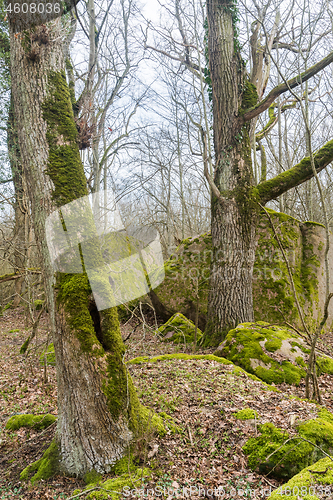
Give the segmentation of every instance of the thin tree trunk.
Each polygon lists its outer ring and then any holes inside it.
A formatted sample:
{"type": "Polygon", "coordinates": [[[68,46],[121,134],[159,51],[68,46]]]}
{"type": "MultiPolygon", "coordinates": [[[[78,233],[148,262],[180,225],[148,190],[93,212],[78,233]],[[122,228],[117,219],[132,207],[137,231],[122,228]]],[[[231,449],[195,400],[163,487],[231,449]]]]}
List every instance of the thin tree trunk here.
{"type": "MultiPolygon", "coordinates": [[[[7,141],[10,164],[12,173],[15,192],[15,202],[14,206],[15,214],[14,239],[14,272],[22,274],[26,266],[28,239],[29,235],[28,226],[29,221],[27,193],[26,192],[26,184],[20,156],[20,152],[18,142],[17,124],[15,118],[13,97],[11,93],[11,100],[8,118],[7,129],[7,141]]],[[[20,304],[22,291],[24,290],[24,282],[25,278],[23,274],[19,279],[15,280],[15,294],[13,305],[15,308],[20,304]]]]}

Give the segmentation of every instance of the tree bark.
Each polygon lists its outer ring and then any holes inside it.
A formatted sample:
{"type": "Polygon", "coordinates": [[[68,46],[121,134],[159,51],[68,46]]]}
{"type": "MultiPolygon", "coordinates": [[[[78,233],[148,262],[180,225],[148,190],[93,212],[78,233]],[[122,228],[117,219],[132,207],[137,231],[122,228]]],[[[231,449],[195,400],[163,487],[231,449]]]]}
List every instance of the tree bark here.
{"type": "MultiPolygon", "coordinates": [[[[50,316],[55,318],[55,329],[53,336],[56,360],[58,392],[58,426],[56,438],[60,469],[65,473],[81,477],[88,471],[107,472],[115,461],[122,456],[133,435],[147,415],[139,403],[130,377],[123,362],[124,351],[116,308],[99,312],[94,303],[88,279],[85,274],[57,274],[55,283],[45,235],[45,222],[48,215],[59,207],[87,194],[86,181],[77,143],[77,133],[66,79],[62,48],[61,21],[58,19],[47,25],[47,43],[38,43],[38,27],[33,31],[22,34],[11,33],[11,72],[13,95],[17,121],[20,125],[18,133],[22,164],[25,171],[36,239],[42,262],[50,316]]],[[[91,247],[97,262],[101,259],[98,248],[91,247]]]]}
{"type": "Polygon", "coordinates": [[[13,307],[17,307],[21,301],[21,295],[24,288],[24,276],[22,272],[26,267],[27,253],[29,241],[29,222],[28,203],[26,189],[26,183],[21,161],[18,140],[17,124],[15,118],[13,97],[11,93],[11,100],[8,118],[7,129],[7,142],[10,164],[15,192],[15,202],[14,206],[15,214],[14,239],[14,272],[22,275],[15,282],[15,295],[13,303],[13,307]]]}
{"type": "Polygon", "coordinates": [[[235,35],[232,14],[233,1],[217,1],[210,0],[207,4],[209,34],[208,40],[210,71],[212,83],[214,130],[214,141],[216,164],[214,182],[222,196],[212,195],[212,219],[211,226],[214,257],[212,262],[208,303],[208,320],[203,341],[204,345],[217,344],[226,334],[229,329],[235,327],[239,322],[253,321],[252,288],[252,279],[256,242],[255,233],[258,209],[253,199],[253,179],[249,133],[249,125],[243,126],[239,119],[239,113],[242,106],[242,98],[246,84],[243,63],[235,47],[235,35]]]}

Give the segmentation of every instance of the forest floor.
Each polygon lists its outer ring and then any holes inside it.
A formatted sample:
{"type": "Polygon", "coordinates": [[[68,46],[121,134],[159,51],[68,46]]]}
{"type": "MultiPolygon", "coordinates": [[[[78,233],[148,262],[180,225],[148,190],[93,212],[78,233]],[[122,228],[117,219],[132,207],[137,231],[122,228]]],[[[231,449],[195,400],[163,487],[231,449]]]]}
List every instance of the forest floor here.
{"type": "MultiPolygon", "coordinates": [[[[252,498],[267,498],[272,490],[282,483],[249,469],[242,447],[248,438],[257,435],[257,423],[237,420],[234,415],[238,410],[249,407],[259,413],[261,423],[271,422],[293,435],[295,419],[308,419],[316,416],[316,404],[303,400],[290,398],[291,394],[304,399],[304,382],[298,387],[281,384],[274,393],[260,382],[250,378],[244,373],[234,373],[234,366],[203,359],[180,360],[174,359],[156,362],[128,365],[142,403],[158,412],[167,412],[182,430],[179,434],[168,434],[162,438],[151,435],[138,444],[136,452],[139,460],[152,470],[152,477],[141,484],[141,489],[159,492],[164,489],[165,494],[150,494],[144,498],[177,498],[171,491],[187,492],[189,498],[198,498],[199,488],[201,498],[219,498],[214,493],[214,488],[222,487],[226,498],[252,498]]],[[[31,327],[27,327],[23,307],[14,310],[8,309],[0,319],[0,499],[69,499],[76,488],[85,488],[85,483],[79,479],[58,476],[32,487],[20,482],[19,473],[30,463],[40,458],[52,440],[55,430],[55,424],[41,432],[22,428],[15,432],[5,430],[5,424],[10,416],[25,413],[42,414],[49,413],[57,415],[57,393],[55,367],[48,365],[46,383],[44,369],[38,357],[48,334],[47,315],[42,316],[37,337],[28,356],[19,354],[21,346],[31,332],[31,327]]],[[[149,323],[135,329],[135,320],[122,327],[123,337],[126,341],[127,351],[127,360],[144,355],[150,357],[168,353],[182,352],[191,354],[191,346],[177,346],[160,340],[149,323]]],[[[333,412],[333,377],[324,375],[319,378],[324,407],[333,412]]],[[[331,334],[322,337],[320,342],[322,350],[333,356],[333,346],[331,334]]],[[[210,350],[200,351],[195,354],[211,354],[210,350]]],[[[86,495],[75,498],[84,499],[86,495]]]]}

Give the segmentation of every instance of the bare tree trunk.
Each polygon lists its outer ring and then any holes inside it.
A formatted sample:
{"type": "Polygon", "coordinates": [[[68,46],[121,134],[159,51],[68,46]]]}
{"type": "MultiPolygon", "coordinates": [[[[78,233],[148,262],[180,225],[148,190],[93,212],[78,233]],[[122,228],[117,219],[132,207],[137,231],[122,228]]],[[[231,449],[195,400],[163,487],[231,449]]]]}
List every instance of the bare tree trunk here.
{"type": "MultiPolygon", "coordinates": [[[[139,425],[139,414],[144,417],[130,377],[123,362],[124,348],[121,337],[116,308],[99,312],[94,303],[88,279],[85,274],[58,274],[54,288],[54,279],[45,236],[45,219],[56,208],[88,194],[77,142],[77,134],[65,71],[61,42],[62,37],[60,19],[47,25],[47,42],[42,44],[38,42],[39,27],[35,28],[33,42],[30,33],[18,34],[11,33],[11,72],[15,114],[20,125],[18,132],[22,162],[26,175],[37,244],[43,264],[50,316],[55,318],[55,330],[53,336],[56,357],[58,392],[58,429],[56,441],[60,459],[60,469],[66,473],[81,476],[93,469],[99,472],[108,471],[113,463],[122,456],[126,447],[139,425]],[[54,290],[57,304],[55,311],[54,290]]],[[[97,263],[102,260],[95,247],[91,248],[97,263]]]]}
{"type": "MultiPolygon", "coordinates": [[[[28,223],[29,225],[28,203],[26,189],[26,184],[20,156],[20,152],[18,142],[17,124],[15,119],[13,97],[11,94],[11,102],[9,112],[7,127],[7,141],[10,163],[15,191],[15,202],[14,206],[15,214],[14,239],[14,271],[22,274],[23,269],[26,268],[27,251],[29,235],[28,223]]],[[[15,297],[12,306],[17,307],[21,300],[21,294],[24,288],[24,275],[15,281],[15,297]]]]}

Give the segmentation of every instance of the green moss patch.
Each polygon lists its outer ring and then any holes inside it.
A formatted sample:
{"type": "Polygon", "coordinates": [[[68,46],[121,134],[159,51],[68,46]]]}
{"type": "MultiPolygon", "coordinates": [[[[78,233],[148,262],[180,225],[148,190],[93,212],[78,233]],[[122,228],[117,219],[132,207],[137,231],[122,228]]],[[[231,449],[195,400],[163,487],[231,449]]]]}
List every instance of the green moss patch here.
{"type": "Polygon", "coordinates": [[[44,302],[44,300],[40,300],[38,299],[34,301],[34,309],[37,310],[41,310],[43,306],[44,302]]]}
{"type": "Polygon", "coordinates": [[[306,467],[316,462],[325,456],[324,452],[330,454],[333,450],[333,416],[326,409],[326,413],[320,413],[320,417],[302,423],[298,426],[296,436],[291,436],[286,432],[275,427],[272,423],[257,426],[261,434],[259,437],[250,438],[243,447],[243,451],[248,455],[248,462],[251,469],[256,470],[263,474],[268,474],[279,479],[288,479],[299,472],[306,467]]]}
{"type": "Polygon", "coordinates": [[[234,417],[240,420],[248,420],[258,418],[258,414],[256,411],[249,408],[245,408],[245,409],[240,410],[236,413],[233,414],[234,417]]]}
{"type": "Polygon", "coordinates": [[[285,382],[298,385],[300,381],[306,374],[300,363],[298,358],[304,358],[304,354],[302,350],[291,343],[295,338],[299,344],[303,341],[293,332],[283,327],[275,326],[271,326],[267,323],[263,322],[245,323],[239,325],[234,329],[229,331],[226,338],[220,345],[214,354],[228,359],[269,384],[274,383],[276,384],[285,382]]]}
{"type": "Polygon", "coordinates": [[[157,356],[151,358],[144,356],[138,357],[128,361],[127,363],[130,364],[153,363],[160,361],[177,359],[181,360],[206,359],[211,361],[215,361],[224,364],[233,364],[229,360],[213,355],[192,355],[180,353],[173,354],[168,354],[157,356]]]}
{"type": "Polygon", "coordinates": [[[304,469],[289,480],[288,482],[277,489],[268,497],[268,500],[280,500],[282,499],[297,500],[301,497],[305,500],[318,500],[322,495],[326,493],[325,497],[331,495],[333,486],[327,487],[327,485],[333,485],[333,476],[332,469],[333,462],[329,457],[325,457],[314,464],[304,469]]]}
{"type": "Polygon", "coordinates": [[[28,427],[37,430],[41,430],[46,428],[55,422],[57,419],[54,415],[50,414],[43,415],[23,414],[21,415],[16,415],[10,418],[7,422],[5,428],[9,430],[15,431],[22,427],[28,427]]]}
{"type": "Polygon", "coordinates": [[[41,354],[39,359],[41,364],[44,365],[45,359],[45,353],[46,355],[46,361],[47,365],[55,366],[56,363],[55,356],[54,346],[52,342],[51,344],[48,345],[47,350],[44,350],[41,354]]]}
{"type": "Polygon", "coordinates": [[[35,472],[37,472],[31,477],[30,482],[33,484],[41,480],[45,480],[51,477],[56,474],[59,469],[59,453],[58,446],[54,440],[48,448],[44,453],[42,458],[27,467],[21,472],[20,477],[21,481],[28,481],[31,475],[35,472]]]}
{"type": "MultiPolygon", "coordinates": [[[[165,324],[158,328],[158,333],[162,336],[164,341],[173,342],[177,344],[184,343],[193,343],[195,339],[195,325],[181,313],[177,313],[171,317],[165,324]]],[[[202,338],[202,332],[198,327],[197,332],[197,342],[202,338]]]]}
{"type": "Polygon", "coordinates": [[[318,375],[325,373],[333,375],[333,360],[332,358],[324,357],[317,357],[317,371],[318,375]]]}
{"type": "Polygon", "coordinates": [[[122,465],[121,472],[116,472],[120,475],[103,482],[98,474],[92,475],[89,473],[86,475],[87,479],[91,476],[92,480],[83,491],[78,489],[73,492],[72,496],[91,490],[95,488],[95,490],[88,494],[85,498],[90,499],[106,500],[110,499],[115,500],[122,499],[130,496],[129,492],[132,490],[142,491],[145,486],[145,481],[151,478],[151,471],[147,468],[131,467],[130,472],[128,472],[128,457],[121,460],[122,465]]]}

